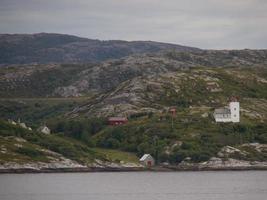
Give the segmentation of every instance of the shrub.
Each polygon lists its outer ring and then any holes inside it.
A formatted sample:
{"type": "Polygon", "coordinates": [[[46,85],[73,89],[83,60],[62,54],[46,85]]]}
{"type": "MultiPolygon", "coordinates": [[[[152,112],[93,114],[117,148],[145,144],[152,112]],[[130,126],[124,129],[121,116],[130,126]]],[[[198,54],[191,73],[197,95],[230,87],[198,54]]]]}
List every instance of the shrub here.
{"type": "Polygon", "coordinates": [[[44,154],[44,153],[38,150],[32,148],[26,147],[23,147],[16,149],[16,152],[30,157],[35,158],[41,156],[45,155],[44,154]]]}

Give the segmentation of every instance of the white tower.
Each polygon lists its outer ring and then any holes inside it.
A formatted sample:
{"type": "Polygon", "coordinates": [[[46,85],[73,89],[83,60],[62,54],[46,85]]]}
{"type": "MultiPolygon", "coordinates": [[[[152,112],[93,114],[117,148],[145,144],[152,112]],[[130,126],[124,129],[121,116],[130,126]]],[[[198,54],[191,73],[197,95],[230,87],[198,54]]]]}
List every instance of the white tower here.
{"type": "Polygon", "coordinates": [[[235,101],[231,101],[229,104],[229,106],[231,114],[231,118],[232,122],[237,123],[235,122],[240,122],[240,106],[239,102],[235,101]]]}

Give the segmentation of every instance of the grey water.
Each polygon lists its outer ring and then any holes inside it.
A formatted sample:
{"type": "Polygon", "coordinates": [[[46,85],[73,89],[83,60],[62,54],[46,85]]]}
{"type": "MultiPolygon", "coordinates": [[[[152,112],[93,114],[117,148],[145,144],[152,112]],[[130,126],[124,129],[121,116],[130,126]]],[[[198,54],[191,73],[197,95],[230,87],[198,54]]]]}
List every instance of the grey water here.
{"type": "Polygon", "coordinates": [[[43,174],[0,174],[0,200],[267,200],[267,171],[221,171],[219,172],[117,172],[113,173],[109,172],[93,173],[65,173],[43,174]]]}

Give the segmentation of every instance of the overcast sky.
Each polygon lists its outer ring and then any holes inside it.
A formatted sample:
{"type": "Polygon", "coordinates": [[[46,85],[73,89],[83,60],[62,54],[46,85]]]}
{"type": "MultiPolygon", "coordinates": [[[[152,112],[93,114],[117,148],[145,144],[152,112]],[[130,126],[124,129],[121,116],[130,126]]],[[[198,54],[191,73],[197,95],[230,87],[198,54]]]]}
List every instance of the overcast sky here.
{"type": "Polygon", "coordinates": [[[257,48],[267,48],[267,0],[0,0],[0,33],[37,33],[42,32],[65,33],[95,39],[110,40],[108,39],[135,40],[149,40],[173,43],[203,48],[224,49],[257,48]]]}

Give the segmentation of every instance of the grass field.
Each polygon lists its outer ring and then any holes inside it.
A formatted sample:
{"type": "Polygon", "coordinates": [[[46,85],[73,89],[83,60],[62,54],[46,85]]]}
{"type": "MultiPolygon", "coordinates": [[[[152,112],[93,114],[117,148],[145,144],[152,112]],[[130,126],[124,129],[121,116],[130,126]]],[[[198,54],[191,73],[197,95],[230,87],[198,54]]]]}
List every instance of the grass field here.
{"type": "Polygon", "coordinates": [[[123,161],[125,163],[139,163],[139,160],[137,156],[133,153],[125,152],[117,150],[108,149],[100,148],[95,148],[93,149],[97,152],[105,155],[107,159],[113,162],[118,162],[123,161]]]}

